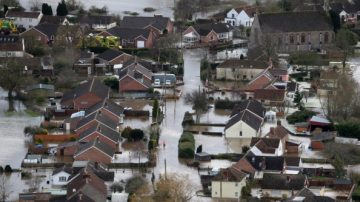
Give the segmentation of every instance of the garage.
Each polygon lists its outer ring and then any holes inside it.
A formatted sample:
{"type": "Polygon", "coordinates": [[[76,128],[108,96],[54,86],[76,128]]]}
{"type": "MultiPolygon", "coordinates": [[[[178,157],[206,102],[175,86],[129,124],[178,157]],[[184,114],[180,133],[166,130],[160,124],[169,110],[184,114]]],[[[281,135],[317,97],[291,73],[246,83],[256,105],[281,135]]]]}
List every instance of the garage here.
{"type": "Polygon", "coordinates": [[[144,48],[145,46],[145,42],[143,41],[137,41],[137,48],[144,48]]]}

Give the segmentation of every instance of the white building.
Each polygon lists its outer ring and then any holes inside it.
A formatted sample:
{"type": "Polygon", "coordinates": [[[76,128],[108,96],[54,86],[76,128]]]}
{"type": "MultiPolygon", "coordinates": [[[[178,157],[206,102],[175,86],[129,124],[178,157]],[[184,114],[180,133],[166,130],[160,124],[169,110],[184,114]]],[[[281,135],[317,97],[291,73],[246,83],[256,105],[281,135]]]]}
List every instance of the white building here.
{"type": "Polygon", "coordinates": [[[250,146],[251,147],[250,151],[256,156],[282,156],[284,152],[283,146],[280,140],[281,139],[269,138],[252,138],[250,146]]]}
{"type": "Polygon", "coordinates": [[[70,167],[62,167],[53,171],[53,173],[51,177],[51,181],[52,185],[57,186],[62,186],[67,185],[68,182],[72,172],[70,167]]]}
{"type": "Polygon", "coordinates": [[[211,185],[212,198],[231,199],[241,199],[241,191],[244,186],[246,186],[246,174],[240,171],[239,171],[232,167],[226,169],[222,169],[216,177],[212,180],[211,185]]]}
{"type": "Polygon", "coordinates": [[[41,19],[43,16],[44,15],[40,12],[32,12],[20,11],[16,11],[8,10],[6,14],[5,13],[5,18],[12,19],[16,26],[23,27],[27,29],[28,29],[35,26],[39,24],[41,19]]]}
{"type": "Polygon", "coordinates": [[[239,8],[234,8],[227,12],[224,22],[227,23],[231,24],[233,26],[238,26],[251,27],[254,17],[256,13],[257,8],[255,7],[241,7],[239,8]]]}

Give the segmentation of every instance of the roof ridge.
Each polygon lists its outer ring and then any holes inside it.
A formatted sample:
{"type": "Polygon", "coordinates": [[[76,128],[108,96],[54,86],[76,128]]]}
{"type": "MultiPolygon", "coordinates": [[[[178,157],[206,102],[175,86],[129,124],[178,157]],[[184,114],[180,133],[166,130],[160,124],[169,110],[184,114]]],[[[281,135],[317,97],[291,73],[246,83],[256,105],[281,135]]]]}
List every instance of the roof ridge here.
{"type": "Polygon", "coordinates": [[[90,89],[89,87],[89,92],[91,92],[94,84],[95,78],[93,78],[91,82],[90,89]]]}

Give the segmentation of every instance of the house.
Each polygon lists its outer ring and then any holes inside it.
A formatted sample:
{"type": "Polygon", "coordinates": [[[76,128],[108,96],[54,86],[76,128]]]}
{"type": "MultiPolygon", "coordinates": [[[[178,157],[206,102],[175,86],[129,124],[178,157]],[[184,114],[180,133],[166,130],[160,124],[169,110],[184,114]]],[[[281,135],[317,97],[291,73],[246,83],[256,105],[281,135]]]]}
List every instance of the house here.
{"type": "Polygon", "coordinates": [[[96,125],[101,124],[105,127],[107,127],[107,128],[117,132],[118,131],[119,121],[113,120],[112,117],[108,116],[105,112],[103,115],[101,111],[97,111],[96,113],[92,113],[92,114],[81,119],[77,125],[77,127],[75,130],[75,131],[77,134],[81,134],[82,133],[90,128],[94,127],[96,125]]]}
{"type": "Polygon", "coordinates": [[[110,171],[108,171],[108,169],[105,165],[98,162],[86,161],[74,161],[72,165],[73,173],[79,173],[81,170],[85,168],[93,173],[98,177],[104,181],[107,182],[113,182],[114,180],[114,172],[110,171]]]}
{"type": "Polygon", "coordinates": [[[19,193],[19,202],[47,202],[52,201],[52,196],[50,192],[38,192],[36,193],[19,193]]]}
{"type": "Polygon", "coordinates": [[[281,121],[279,120],[278,119],[276,127],[271,127],[269,132],[265,135],[265,137],[273,139],[279,139],[282,145],[282,147],[284,150],[285,152],[286,148],[286,143],[289,139],[289,133],[287,129],[283,126],[281,125],[281,121]]]}
{"type": "Polygon", "coordinates": [[[104,114],[111,119],[119,123],[123,123],[124,113],[124,108],[116,103],[110,99],[107,98],[95,105],[85,110],[85,117],[87,117],[91,115],[100,111],[101,111],[102,114],[104,114]]]}
{"type": "Polygon", "coordinates": [[[20,34],[25,40],[36,40],[42,43],[43,44],[51,44],[55,42],[57,30],[59,26],[60,25],[53,24],[43,23],[45,24],[40,24],[35,26],[20,34]]]}
{"type": "Polygon", "coordinates": [[[114,65],[119,64],[121,64],[133,58],[133,56],[128,54],[121,51],[115,50],[113,49],[109,49],[96,56],[95,61],[95,71],[96,73],[109,72],[113,72],[113,69],[114,65]]]}
{"type": "Polygon", "coordinates": [[[265,105],[269,106],[280,107],[284,107],[285,105],[285,95],[286,91],[281,89],[258,89],[254,91],[254,99],[259,101],[265,105]]]}
{"type": "Polygon", "coordinates": [[[160,86],[165,85],[170,85],[172,86],[176,84],[177,79],[175,75],[175,74],[159,73],[155,73],[154,75],[153,73],[152,80],[154,82],[156,80],[160,81],[160,86]]]}
{"type": "Polygon", "coordinates": [[[72,90],[65,92],[60,102],[61,108],[64,109],[79,109],[77,110],[85,109],[89,108],[109,97],[110,89],[110,88],[103,84],[101,80],[94,78],[90,81],[88,81],[84,82],[72,90]]]}
{"type": "Polygon", "coordinates": [[[246,173],[244,173],[240,171],[233,167],[229,167],[231,168],[221,169],[219,172],[213,179],[211,182],[211,197],[217,199],[228,199],[228,200],[241,198],[241,191],[244,186],[246,186],[246,173]]]}
{"type": "Polygon", "coordinates": [[[148,29],[137,28],[119,27],[114,27],[112,28],[107,30],[100,33],[99,36],[111,36],[118,37],[120,40],[120,44],[122,48],[152,48],[154,44],[155,38],[154,32],[148,29]]]}
{"type": "Polygon", "coordinates": [[[53,76],[54,74],[53,58],[49,55],[50,56],[44,56],[40,58],[40,64],[42,68],[43,73],[44,73],[49,76],[53,76]]]}
{"type": "Polygon", "coordinates": [[[43,15],[43,16],[40,21],[39,24],[45,24],[45,23],[49,24],[64,25],[68,25],[70,23],[67,19],[66,17],[62,16],[43,15]]]}
{"type": "Polygon", "coordinates": [[[98,123],[98,124],[93,125],[79,134],[78,142],[89,142],[98,139],[102,142],[105,143],[112,148],[116,150],[118,150],[119,141],[120,135],[120,133],[111,129],[107,127],[103,124],[102,123],[98,123]]]}
{"type": "Polygon", "coordinates": [[[56,149],[56,155],[59,156],[73,156],[75,153],[77,149],[79,144],[77,143],[79,142],[72,141],[74,142],[69,142],[63,143],[58,145],[56,149]]]}
{"type": "Polygon", "coordinates": [[[1,35],[0,38],[0,56],[1,58],[18,57],[25,57],[26,53],[25,51],[25,47],[24,40],[19,37],[20,36],[5,35],[1,35]]]}
{"type": "Polygon", "coordinates": [[[247,85],[245,89],[245,90],[248,95],[248,97],[249,99],[254,97],[254,91],[260,89],[275,89],[277,88],[272,85],[276,80],[276,78],[271,74],[269,70],[271,67],[271,66],[267,68],[254,77],[247,85]]]}
{"type": "Polygon", "coordinates": [[[81,50],[80,55],[74,63],[73,65],[73,69],[74,69],[76,73],[84,75],[91,75],[96,72],[94,72],[94,60],[95,56],[93,52],[87,51],[82,51],[81,50]]]}
{"type": "Polygon", "coordinates": [[[288,71],[287,69],[275,68],[270,68],[269,71],[275,78],[277,81],[281,82],[285,82],[289,81],[289,76],[288,71]]]}
{"type": "Polygon", "coordinates": [[[137,93],[135,92],[143,93],[148,91],[148,89],[152,87],[152,75],[153,75],[151,71],[136,62],[131,65],[124,68],[119,72],[119,92],[122,93],[132,93],[130,92],[137,93]]]}
{"type": "Polygon", "coordinates": [[[266,69],[267,65],[266,63],[259,61],[249,60],[233,59],[229,59],[220,64],[216,67],[216,79],[221,80],[250,80],[260,73],[265,69],[266,69]]]}
{"type": "Polygon", "coordinates": [[[252,27],[248,47],[251,49],[264,46],[267,40],[273,41],[276,48],[277,52],[286,53],[301,51],[311,51],[313,50],[318,51],[334,46],[335,34],[330,20],[328,19],[326,14],[321,12],[287,12],[285,13],[274,13],[260,14],[256,15],[252,27]]]}
{"type": "Polygon", "coordinates": [[[51,177],[51,181],[52,185],[57,186],[62,186],[67,185],[69,179],[72,174],[72,168],[70,167],[63,166],[54,170],[51,177]]]}
{"type": "Polygon", "coordinates": [[[87,15],[89,16],[84,16],[79,20],[79,24],[86,27],[90,28],[97,31],[109,29],[115,27],[117,24],[116,19],[112,16],[94,15],[87,15]]]}
{"type": "Polygon", "coordinates": [[[35,11],[33,12],[20,11],[8,10],[5,15],[5,18],[10,19],[12,19],[14,23],[18,26],[23,27],[26,29],[28,29],[38,25],[40,23],[41,19],[43,16],[44,15],[40,12],[35,11]]]}
{"type": "Polygon", "coordinates": [[[300,142],[293,140],[289,139],[291,140],[287,140],[285,143],[286,153],[297,154],[301,151],[301,142],[300,142]]]}
{"type": "Polygon", "coordinates": [[[128,28],[147,29],[151,30],[155,35],[157,37],[160,35],[167,33],[172,33],[174,29],[173,28],[173,22],[168,17],[164,17],[160,15],[156,15],[153,17],[133,16],[124,16],[120,24],[120,27],[128,28]]]}
{"type": "Polygon", "coordinates": [[[183,42],[187,44],[198,44],[196,43],[210,44],[226,42],[231,41],[233,38],[233,32],[232,28],[233,27],[228,24],[222,23],[209,23],[205,24],[199,24],[192,26],[189,27],[182,33],[183,37],[183,42]]]}
{"type": "Polygon", "coordinates": [[[319,84],[320,84],[318,88],[317,89],[317,94],[322,97],[326,97],[328,96],[335,95],[336,93],[337,88],[338,84],[339,74],[336,70],[329,70],[327,71],[321,71],[320,73],[319,84]]]}
{"type": "Polygon", "coordinates": [[[282,156],[284,152],[284,149],[282,144],[281,143],[280,139],[266,138],[258,138],[253,137],[251,140],[250,147],[250,151],[256,156],[282,156]]]}
{"type": "Polygon", "coordinates": [[[74,155],[74,160],[79,161],[83,161],[85,160],[92,161],[105,164],[108,164],[112,162],[115,151],[115,149],[114,149],[107,144],[101,141],[100,139],[96,138],[96,139],[89,142],[88,142],[80,147],[74,155]]]}
{"type": "Polygon", "coordinates": [[[296,202],[300,201],[317,202],[335,202],[336,200],[331,198],[327,196],[315,195],[317,194],[313,193],[309,188],[305,187],[304,188],[297,192],[288,199],[287,198],[286,202],[296,202]]]}
{"type": "Polygon", "coordinates": [[[231,116],[229,120],[226,124],[224,133],[226,138],[248,138],[257,137],[260,133],[261,125],[263,124],[265,113],[265,111],[261,104],[257,103],[252,103],[255,101],[247,100],[242,103],[237,107],[237,111],[231,116]]]}
{"type": "Polygon", "coordinates": [[[292,195],[292,192],[298,191],[302,189],[306,186],[307,182],[307,179],[305,175],[300,175],[302,174],[296,175],[286,174],[264,173],[263,178],[261,181],[260,186],[264,195],[266,195],[270,197],[278,198],[282,198],[284,194],[288,197],[292,195]]]}
{"type": "Polygon", "coordinates": [[[342,23],[351,24],[356,24],[360,15],[360,2],[356,1],[345,1],[341,2],[335,2],[330,4],[330,9],[337,14],[338,14],[342,23]]]}
{"type": "Polygon", "coordinates": [[[229,11],[226,14],[226,18],[225,16],[224,22],[229,24],[233,26],[240,26],[247,27],[251,27],[253,21],[256,14],[258,10],[258,8],[254,6],[242,6],[244,7],[233,8],[229,11]]]}
{"type": "Polygon", "coordinates": [[[67,186],[67,201],[76,202],[74,201],[83,202],[87,202],[106,201],[107,197],[107,188],[105,182],[98,177],[92,172],[84,168],[76,175],[72,178],[70,180],[67,186]]]}
{"type": "Polygon", "coordinates": [[[250,151],[244,158],[248,161],[255,171],[251,177],[251,178],[256,179],[262,179],[264,174],[267,173],[277,173],[279,174],[285,171],[285,158],[281,156],[254,156],[250,151]]]}

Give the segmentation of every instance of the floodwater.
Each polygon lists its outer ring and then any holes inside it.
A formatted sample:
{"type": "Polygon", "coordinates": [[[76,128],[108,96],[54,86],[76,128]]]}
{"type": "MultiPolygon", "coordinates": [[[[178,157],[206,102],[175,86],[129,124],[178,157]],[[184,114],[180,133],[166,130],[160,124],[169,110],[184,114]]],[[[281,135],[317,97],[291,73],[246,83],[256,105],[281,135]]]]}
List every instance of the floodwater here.
{"type": "MultiPolygon", "coordinates": [[[[110,14],[118,14],[123,16],[125,11],[137,12],[141,16],[152,16],[155,14],[160,14],[167,17],[173,17],[173,12],[172,8],[174,7],[174,0],[78,0],[84,7],[86,9],[90,8],[91,6],[95,6],[100,8],[106,6],[110,14]],[[151,7],[157,10],[153,12],[144,12],[143,9],[147,7],[151,7]]],[[[20,0],[21,5],[26,9],[29,10],[35,1],[40,7],[42,3],[46,3],[52,6],[53,10],[56,14],[56,8],[60,0],[20,0]]]]}
{"type": "Polygon", "coordinates": [[[15,100],[15,108],[17,112],[13,114],[6,113],[8,109],[8,102],[6,99],[7,93],[0,87],[0,139],[1,137],[0,146],[1,150],[0,155],[0,166],[4,166],[8,164],[15,168],[20,168],[23,159],[27,151],[26,144],[26,138],[23,132],[24,128],[29,125],[39,125],[41,121],[41,117],[30,117],[23,111],[27,108],[20,102],[15,100]]]}

